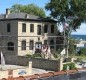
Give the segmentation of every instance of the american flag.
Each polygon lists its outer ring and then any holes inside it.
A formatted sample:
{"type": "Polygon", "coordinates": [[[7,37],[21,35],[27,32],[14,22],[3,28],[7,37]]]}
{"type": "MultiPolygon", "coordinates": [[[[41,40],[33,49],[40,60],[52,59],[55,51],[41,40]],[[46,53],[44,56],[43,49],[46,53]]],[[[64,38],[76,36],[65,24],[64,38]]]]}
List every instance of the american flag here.
{"type": "Polygon", "coordinates": [[[64,22],[63,24],[63,28],[65,31],[68,27],[68,24],[64,22]]]}

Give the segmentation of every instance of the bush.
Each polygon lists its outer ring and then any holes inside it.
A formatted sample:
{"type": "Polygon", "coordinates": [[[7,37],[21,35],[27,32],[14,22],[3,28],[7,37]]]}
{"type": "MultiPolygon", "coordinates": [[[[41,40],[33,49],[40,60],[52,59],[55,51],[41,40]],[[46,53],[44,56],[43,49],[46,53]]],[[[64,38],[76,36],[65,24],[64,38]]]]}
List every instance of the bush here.
{"type": "Polygon", "coordinates": [[[36,53],[32,55],[29,54],[25,55],[29,58],[32,58],[41,57],[41,54],[40,53],[36,53]]]}
{"type": "Polygon", "coordinates": [[[25,55],[29,58],[32,58],[32,55],[30,54],[25,55]]]}
{"type": "Polygon", "coordinates": [[[41,57],[41,53],[36,53],[32,55],[33,59],[35,57],[41,57]]]}
{"type": "Polygon", "coordinates": [[[77,55],[82,56],[86,56],[86,48],[81,48],[79,52],[78,51],[77,55]]]}
{"type": "Polygon", "coordinates": [[[68,63],[63,65],[63,70],[67,70],[67,66],[69,66],[69,70],[73,70],[76,69],[75,64],[73,63],[68,63]]]}

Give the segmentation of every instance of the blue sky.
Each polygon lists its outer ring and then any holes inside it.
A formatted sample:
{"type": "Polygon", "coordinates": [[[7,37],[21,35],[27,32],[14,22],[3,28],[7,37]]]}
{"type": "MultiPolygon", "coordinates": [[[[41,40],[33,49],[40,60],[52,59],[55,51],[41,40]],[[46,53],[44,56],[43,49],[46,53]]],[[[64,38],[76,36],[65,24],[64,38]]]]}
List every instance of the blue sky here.
{"type": "Polygon", "coordinates": [[[79,34],[84,35],[86,35],[86,23],[82,23],[80,27],[80,28],[75,31],[72,32],[72,34],[81,35],[79,34]]]}
{"type": "MultiPolygon", "coordinates": [[[[8,8],[12,7],[13,4],[20,4],[25,5],[33,3],[34,4],[38,5],[40,7],[44,8],[45,4],[50,0],[0,0],[0,14],[4,14],[7,7],[8,8]]],[[[72,32],[72,34],[86,34],[86,24],[82,24],[80,27],[80,29],[77,29],[76,32],[72,32]]],[[[50,12],[46,11],[46,15],[49,15],[49,13],[50,12]]]]}
{"type": "MultiPolygon", "coordinates": [[[[86,23],[82,23],[81,26],[80,25],[78,29],[75,30],[77,31],[72,31],[72,33],[70,34],[75,35],[73,34],[78,35],[86,35],[86,23]]],[[[63,26],[62,25],[58,28],[60,31],[61,33],[63,30],[63,26]]]]}
{"type": "MultiPolygon", "coordinates": [[[[5,13],[6,8],[8,8],[12,7],[13,4],[23,4],[21,5],[33,4],[31,3],[38,5],[40,7],[44,8],[45,4],[50,0],[0,0],[0,14],[3,13],[1,14],[5,13]]],[[[47,13],[48,15],[48,12],[47,13]]]]}

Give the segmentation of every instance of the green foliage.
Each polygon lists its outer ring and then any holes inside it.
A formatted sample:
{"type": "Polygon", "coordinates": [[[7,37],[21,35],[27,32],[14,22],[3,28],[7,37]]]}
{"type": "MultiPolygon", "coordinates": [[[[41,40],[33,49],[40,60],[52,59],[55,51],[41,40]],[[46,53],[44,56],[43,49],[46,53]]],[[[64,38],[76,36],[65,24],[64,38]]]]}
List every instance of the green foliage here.
{"type": "Polygon", "coordinates": [[[32,55],[28,54],[25,55],[29,58],[32,58],[32,55]]]}
{"type": "Polygon", "coordinates": [[[86,48],[81,48],[79,52],[78,51],[77,55],[82,56],[86,56],[86,48]]]}
{"type": "Polygon", "coordinates": [[[76,53],[76,46],[73,44],[76,44],[76,40],[72,39],[70,39],[69,42],[69,55],[75,55],[76,53]]]}
{"type": "Polygon", "coordinates": [[[80,23],[86,20],[86,0],[50,0],[46,5],[45,7],[47,11],[48,10],[51,12],[50,15],[55,18],[59,20],[61,22],[65,21],[69,16],[78,17],[78,19],[73,20],[73,23],[71,24],[73,29],[76,30],[74,29],[78,28],[78,26],[82,24],[80,23]]]}
{"type": "Polygon", "coordinates": [[[54,52],[53,54],[54,58],[58,58],[58,56],[59,56],[57,52],[54,52]]]}
{"type": "Polygon", "coordinates": [[[76,69],[75,64],[73,63],[68,63],[63,65],[63,70],[67,70],[67,66],[69,66],[69,70],[73,70],[76,69]]]}
{"type": "Polygon", "coordinates": [[[18,4],[14,4],[11,8],[11,12],[25,12],[26,13],[35,15],[41,17],[46,17],[44,9],[37,6],[38,5],[32,4],[24,5],[18,4]]]}
{"type": "Polygon", "coordinates": [[[31,56],[35,57],[41,57],[41,54],[40,53],[36,53],[31,56]]]}
{"type": "Polygon", "coordinates": [[[41,54],[39,53],[38,53],[31,55],[29,54],[25,55],[29,58],[37,58],[41,57],[41,54]]]}

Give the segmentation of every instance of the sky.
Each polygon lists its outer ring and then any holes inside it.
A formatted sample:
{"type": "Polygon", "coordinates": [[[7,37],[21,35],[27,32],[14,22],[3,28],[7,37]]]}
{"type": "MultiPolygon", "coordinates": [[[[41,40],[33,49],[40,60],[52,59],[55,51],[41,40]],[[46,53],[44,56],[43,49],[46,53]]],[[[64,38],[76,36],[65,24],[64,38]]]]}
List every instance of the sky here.
{"type": "MultiPolygon", "coordinates": [[[[86,23],[82,23],[79,27],[79,28],[75,30],[77,31],[72,31],[72,33],[70,34],[75,35],[86,35],[86,23]]],[[[57,28],[60,30],[61,33],[63,30],[63,26],[62,25],[57,28]]]]}
{"type": "Polygon", "coordinates": [[[76,31],[73,31],[72,34],[81,35],[86,35],[86,23],[82,23],[79,29],[76,29],[76,31]]]}
{"type": "MultiPolygon", "coordinates": [[[[45,3],[48,3],[49,0],[0,0],[0,14],[5,14],[6,12],[6,8],[11,8],[13,4],[22,4],[23,5],[32,4],[32,3],[37,5],[38,6],[42,8],[45,8],[43,7],[47,4],[45,3]]],[[[86,35],[86,24],[82,24],[80,27],[80,29],[77,29],[75,33],[73,30],[72,34],[81,34],[79,35],[83,34],[81,35],[86,35]]],[[[46,11],[46,15],[49,15],[49,11],[46,11]]],[[[59,28],[62,29],[62,28],[63,27],[59,28]]]]}
{"type": "MultiPolygon", "coordinates": [[[[32,3],[37,5],[38,6],[42,8],[44,8],[45,4],[50,0],[0,0],[0,14],[6,13],[5,12],[6,8],[11,8],[13,4],[22,4],[23,5],[32,4],[32,3]]],[[[47,16],[49,14],[47,11],[47,16]]]]}

